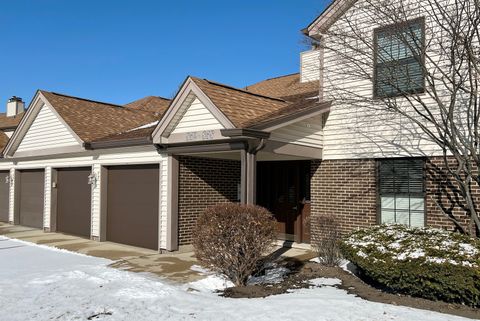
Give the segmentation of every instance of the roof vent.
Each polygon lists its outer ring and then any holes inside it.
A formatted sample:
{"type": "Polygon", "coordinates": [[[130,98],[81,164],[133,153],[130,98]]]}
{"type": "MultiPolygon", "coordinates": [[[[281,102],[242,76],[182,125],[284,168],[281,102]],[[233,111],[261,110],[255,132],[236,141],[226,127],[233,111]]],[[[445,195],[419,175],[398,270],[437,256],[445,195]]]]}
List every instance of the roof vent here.
{"type": "Polygon", "coordinates": [[[25,104],[22,99],[22,98],[16,96],[12,96],[8,101],[7,103],[6,116],[8,117],[12,117],[24,112],[25,108],[25,104]]]}

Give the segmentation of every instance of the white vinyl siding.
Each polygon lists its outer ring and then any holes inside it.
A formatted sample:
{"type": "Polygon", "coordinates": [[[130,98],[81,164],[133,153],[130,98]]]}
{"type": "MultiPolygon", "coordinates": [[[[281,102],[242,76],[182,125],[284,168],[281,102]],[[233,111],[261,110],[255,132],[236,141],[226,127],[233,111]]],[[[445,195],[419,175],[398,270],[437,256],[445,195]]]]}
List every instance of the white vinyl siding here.
{"type": "MultiPolygon", "coordinates": [[[[439,147],[425,136],[419,128],[402,116],[386,111],[384,107],[372,104],[365,106],[341,101],[341,97],[347,92],[339,88],[347,88],[353,97],[365,97],[365,105],[373,95],[373,81],[363,74],[352,73],[354,62],[349,61],[348,57],[356,55],[358,51],[352,49],[350,45],[341,45],[343,37],[334,41],[331,35],[339,32],[343,35],[350,27],[346,17],[360,26],[354,30],[374,41],[374,29],[387,25],[380,22],[372,23],[375,18],[375,13],[365,1],[357,1],[348,11],[345,15],[335,22],[322,40],[326,46],[323,58],[323,81],[324,100],[333,101],[328,119],[324,129],[324,140],[323,159],[348,159],[371,158],[425,156],[437,156],[442,154],[439,147]],[[345,57],[340,56],[338,52],[342,53],[345,57]]],[[[421,6],[412,6],[416,8],[411,13],[411,20],[425,15],[421,6]]],[[[432,40],[432,21],[426,20],[426,41],[432,40]]],[[[373,50],[371,56],[365,59],[372,62],[372,67],[368,75],[373,75],[373,50]]],[[[434,106],[434,102],[425,98],[426,103],[434,106]]]]}
{"type": "Polygon", "coordinates": [[[100,195],[101,191],[101,184],[106,183],[106,178],[101,176],[101,164],[94,164],[92,167],[92,172],[96,177],[97,180],[96,183],[91,185],[91,238],[95,238],[100,239],[101,220],[100,216],[101,210],[100,211],[101,205],[101,199],[100,195]]]}
{"type": "Polygon", "coordinates": [[[320,79],[320,64],[321,50],[312,50],[306,51],[301,53],[300,70],[301,80],[302,84],[304,82],[316,81],[320,79]]]}
{"type": "Polygon", "coordinates": [[[19,178],[15,175],[16,173],[15,168],[11,168],[10,171],[10,178],[11,178],[9,194],[9,222],[14,222],[15,204],[15,188],[16,180],[19,178]]]}
{"type": "Polygon", "coordinates": [[[323,121],[323,116],[316,116],[311,118],[297,122],[275,130],[271,134],[271,139],[274,140],[289,143],[301,145],[318,148],[323,148],[323,131],[322,127],[323,121]]]}
{"type": "Polygon", "coordinates": [[[197,97],[191,103],[179,120],[172,132],[173,134],[178,133],[182,133],[198,131],[204,130],[221,129],[225,128],[221,124],[210,111],[204,105],[197,97]]]}
{"type": "Polygon", "coordinates": [[[52,148],[79,146],[80,144],[63,122],[58,117],[51,109],[50,107],[44,104],[17,148],[16,152],[20,152],[38,150],[42,150],[52,148]]]}
{"type": "Polygon", "coordinates": [[[167,234],[168,222],[167,218],[168,204],[168,158],[164,157],[160,163],[160,193],[159,206],[161,214],[159,221],[160,248],[166,249],[167,243],[167,234]]]}
{"type": "Polygon", "coordinates": [[[44,221],[43,226],[45,230],[45,228],[50,229],[51,225],[51,197],[52,185],[51,187],[52,179],[52,169],[51,167],[47,167],[45,168],[44,177],[45,182],[44,185],[44,213],[43,217],[44,221]]]}

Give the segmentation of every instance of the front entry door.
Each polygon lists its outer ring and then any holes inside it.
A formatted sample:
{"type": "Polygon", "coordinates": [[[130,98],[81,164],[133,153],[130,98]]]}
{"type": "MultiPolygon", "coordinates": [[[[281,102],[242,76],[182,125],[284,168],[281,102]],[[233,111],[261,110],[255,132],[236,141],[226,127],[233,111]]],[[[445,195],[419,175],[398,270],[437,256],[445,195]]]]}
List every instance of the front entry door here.
{"type": "Polygon", "coordinates": [[[309,242],[309,224],[308,220],[310,209],[309,203],[310,161],[282,161],[280,162],[259,162],[257,171],[258,175],[257,180],[257,204],[270,210],[274,215],[277,221],[277,227],[278,237],[283,240],[299,242],[309,242]]]}

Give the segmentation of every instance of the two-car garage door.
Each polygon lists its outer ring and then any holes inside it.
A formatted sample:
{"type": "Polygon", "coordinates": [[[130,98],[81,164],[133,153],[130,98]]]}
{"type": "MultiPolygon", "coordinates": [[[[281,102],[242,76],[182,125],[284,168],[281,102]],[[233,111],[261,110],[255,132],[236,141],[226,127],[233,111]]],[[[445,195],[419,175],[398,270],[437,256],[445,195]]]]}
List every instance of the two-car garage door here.
{"type": "Polygon", "coordinates": [[[107,207],[107,240],[120,243],[158,250],[159,184],[159,165],[136,165],[134,166],[113,166],[108,168],[107,207]]]}
{"type": "MultiPolygon", "coordinates": [[[[90,206],[91,202],[90,198],[91,188],[88,184],[88,176],[90,173],[90,168],[74,168],[70,169],[57,169],[57,182],[56,186],[57,190],[57,231],[82,236],[90,236],[90,206]]],[[[18,180],[20,185],[19,192],[19,224],[30,227],[39,228],[43,228],[44,196],[44,170],[35,169],[33,170],[23,170],[19,172],[18,180]]]]}

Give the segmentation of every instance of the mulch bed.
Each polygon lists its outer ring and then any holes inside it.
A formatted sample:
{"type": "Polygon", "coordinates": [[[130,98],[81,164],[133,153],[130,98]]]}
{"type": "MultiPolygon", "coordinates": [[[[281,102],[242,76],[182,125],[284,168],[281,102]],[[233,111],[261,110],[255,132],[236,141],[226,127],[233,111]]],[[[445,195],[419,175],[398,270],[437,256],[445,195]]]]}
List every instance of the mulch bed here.
{"type": "Polygon", "coordinates": [[[326,278],[339,278],[343,283],[337,287],[345,290],[349,293],[370,301],[389,304],[398,305],[450,314],[475,319],[480,319],[480,310],[457,304],[452,304],[439,301],[434,301],[386,292],[379,289],[366,283],[358,277],[338,267],[325,267],[320,264],[311,262],[303,262],[293,259],[286,259],[279,263],[290,269],[291,273],[281,282],[277,284],[273,284],[251,285],[243,287],[231,287],[223,291],[222,295],[226,297],[235,298],[255,298],[286,293],[294,289],[305,288],[311,287],[309,280],[323,277],[326,278]]]}

